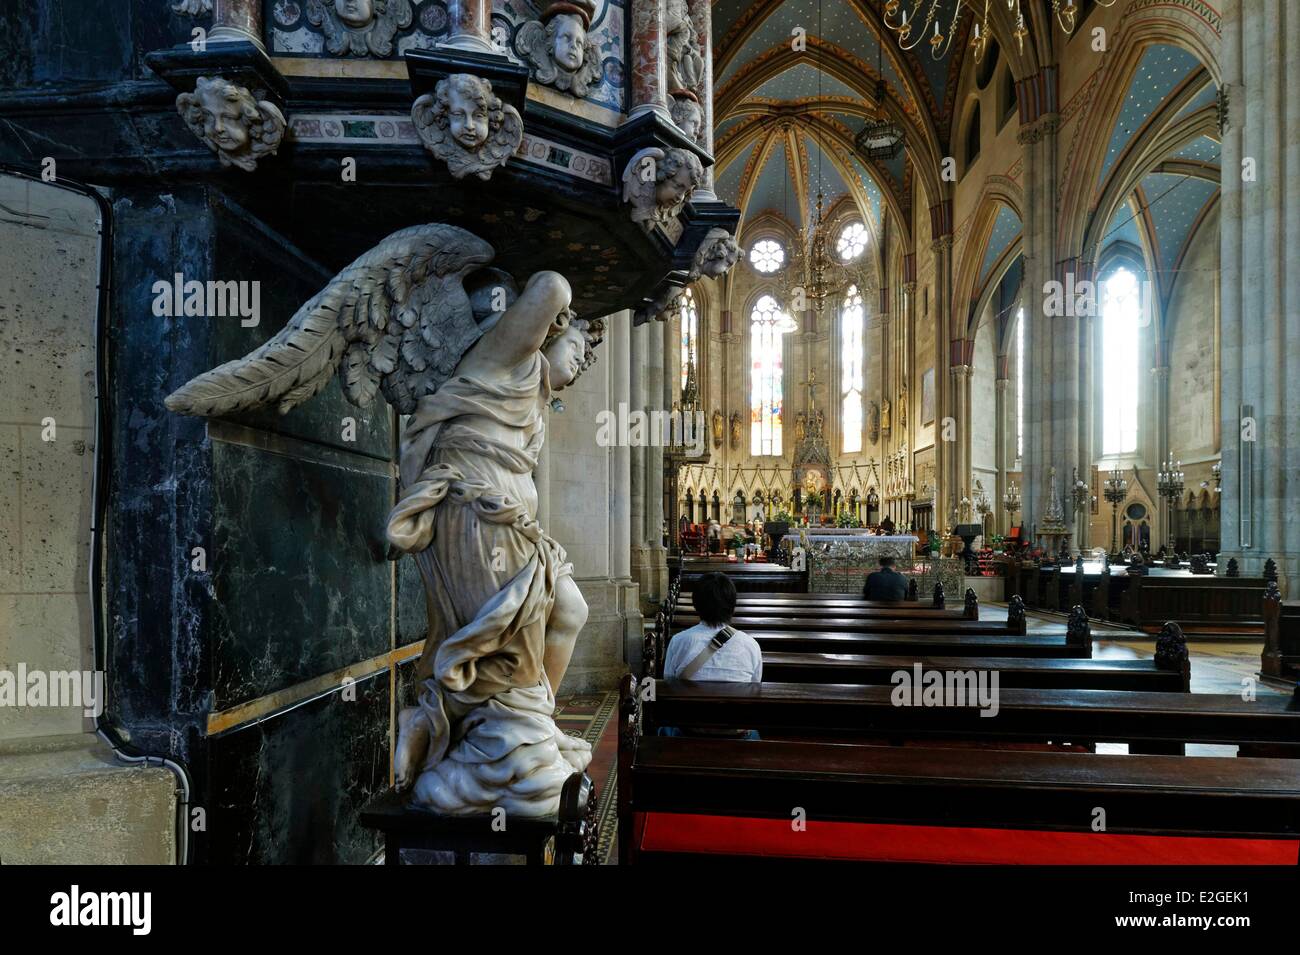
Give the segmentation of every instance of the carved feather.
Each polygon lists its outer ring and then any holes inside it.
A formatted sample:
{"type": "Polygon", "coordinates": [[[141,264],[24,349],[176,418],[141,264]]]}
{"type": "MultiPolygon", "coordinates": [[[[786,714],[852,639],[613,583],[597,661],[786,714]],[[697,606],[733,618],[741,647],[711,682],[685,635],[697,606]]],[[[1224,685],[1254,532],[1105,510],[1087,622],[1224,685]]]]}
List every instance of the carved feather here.
{"type": "Polygon", "coordinates": [[[280,332],[250,354],[197,377],[166,398],[166,406],[174,412],[208,416],[226,414],[274,403],[282,414],[318,393],[338,369],[346,398],[357,406],[368,406],[379,390],[400,413],[411,413],[420,397],[432,393],[446,380],[480,333],[462,282],[469,272],[490,263],[494,252],[486,242],[457,227],[428,223],[395,232],[338,274],[329,285],[303,306],[280,332]]]}

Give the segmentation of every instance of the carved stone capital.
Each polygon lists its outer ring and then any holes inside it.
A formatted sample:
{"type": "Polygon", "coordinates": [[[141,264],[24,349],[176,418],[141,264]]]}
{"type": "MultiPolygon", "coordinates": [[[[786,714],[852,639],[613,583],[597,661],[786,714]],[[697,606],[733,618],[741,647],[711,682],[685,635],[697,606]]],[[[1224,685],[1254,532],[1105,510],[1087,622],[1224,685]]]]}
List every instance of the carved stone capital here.
{"type": "Polygon", "coordinates": [[[495,96],[490,80],[467,73],[454,73],[438,81],[433,92],[420,95],[413,104],[411,116],[418,135],[426,149],[436,158],[445,162],[453,177],[460,179],[471,173],[483,180],[489,179],[495,169],[505,164],[518,148],[522,139],[523,123],[516,109],[495,96]]]}
{"type": "Polygon", "coordinates": [[[1017,134],[1017,142],[1021,145],[1030,145],[1038,143],[1047,136],[1056,134],[1060,126],[1060,119],[1059,114],[1048,114],[1031,123],[1021,127],[1017,134]]]}

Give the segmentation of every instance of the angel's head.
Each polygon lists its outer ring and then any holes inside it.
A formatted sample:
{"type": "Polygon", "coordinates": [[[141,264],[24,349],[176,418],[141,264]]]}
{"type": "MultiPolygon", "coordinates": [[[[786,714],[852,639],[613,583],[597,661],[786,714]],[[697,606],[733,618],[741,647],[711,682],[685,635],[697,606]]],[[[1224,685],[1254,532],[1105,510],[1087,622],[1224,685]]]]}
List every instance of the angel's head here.
{"type": "Polygon", "coordinates": [[[335,11],[340,21],[350,28],[355,29],[361,29],[368,25],[374,18],[375,13],[373,0],[334,0],[335,11]]]}
{"type": "Polygon", "coordinates": [[[201,126],[205,138],[222,150],[235,153],[248,145],[250,127],[260,123],[260,115],[256,101],[248,91],[220,77],[199,77],[193,94],[183,94],[178,100],[178,106],[186,122],[192,126],[201,126]]]}
{"type": "Polygon", "coordinates": [[[569,72],[575,72],[581,68],[584,62],[587,26],[584,18],[575,13],[564,13],[552,17],[546,25],[546,39],[555,63],[561,68],[569,72]]]}
{"type": "Polygon", "coordinates": [[[549,371],[549,383],[552,390],[557,391],[569,386],[594,360],[594,350],[603,338],[604,324],[600,319],[588,320],[574,318],[572,310],[566,309],[556,322],[561,327],[547,338],[543,344],[542,351],[547,360],[549,371]]]}
{"type": "Polygon", "coordinates": [[[703,167],[698,157],[688,150],[677,148],[667,149],[663,159],[656,166],[656,189],[655,193],[656,205],[665,210],[679,208],[703,180],[703,167]]]}
{"type": "Polygon", "coordinates": [[[739,246],[733,236],[721,229],[710,230],[698,254],[698,270],[704,276],[716,279],[723,275],[735,265],[741,255],[739,246]]]}
{"type": "Polygon", "coordinates": [[[436,91],[438,123],[445,126],[453,139],[466,150],[473,152],[484,144],[493,130],[500,127],[502,119],[502,102],[494,95],[489,80],[464,73],[451,75],[437,84],[436,91]]]}
{"type": "Polygon", "coordinates": [[[673,92],[673,99],[671,109],[671,117],[680,130],[692,141],[697,141],[703,120],[703,114],[697,98],[694,93],[686,90],[678,90],[673,92]]]}
{"type": "Polygon", "coordinates": [[[224,164],[232,164],[251,170],[260,156],[276,151],[284,126],[283,116],[272,103],[257,100],[248,90],[221,77],[198,77],[194,93],[182,93],[177,99],[177,110],[191,130],[217,152],[224,164]]]}

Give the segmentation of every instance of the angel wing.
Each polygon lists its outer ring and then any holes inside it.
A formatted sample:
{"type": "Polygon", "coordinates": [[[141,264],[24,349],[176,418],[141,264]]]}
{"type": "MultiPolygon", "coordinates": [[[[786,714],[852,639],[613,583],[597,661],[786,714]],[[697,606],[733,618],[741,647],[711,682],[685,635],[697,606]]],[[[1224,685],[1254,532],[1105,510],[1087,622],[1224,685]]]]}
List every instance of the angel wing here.
{"type": "Polygon", "coordinates": [[[181,414],[214,416],[276,403],[282,414],[321,391],[338,369],[345,395],[354,405],[368,406],[379,389],[398,413],[412,413],[419,398],[432,393],[451,376],[461,357],[481,334],[463,284],[466,275],[492,261],[493,247],[467,231],[446,224],[424,224],[393,233],[338,274],[324,289],[302,306],[283,329],[254,352],[198,376],[166,398],[167,408],[181,414]]]}
{"type": "Polygon", "coordinates": [[[656,147],[646,147],[639,151],[629,160],[622,177],[624,186],[623,201],[633,203],[634,210],[653,209],[656,182],[657,164],[665,159],[666,153],[663,149],[656,147]]]}
{"type": "MultiPolygon", "coordinates": [[[[517,150],[522,139],[523,126],[521,118],[515,108],[509,104],[503,104],[501,110],[502,115],[500,125],[491,135],[481,150],[483,158],[491,161],[495,165],[504,165],[517,150]]],[[[478,173],[482,179],[491,174],[489,169],[486,176],[483,172],[478,173]]]]}

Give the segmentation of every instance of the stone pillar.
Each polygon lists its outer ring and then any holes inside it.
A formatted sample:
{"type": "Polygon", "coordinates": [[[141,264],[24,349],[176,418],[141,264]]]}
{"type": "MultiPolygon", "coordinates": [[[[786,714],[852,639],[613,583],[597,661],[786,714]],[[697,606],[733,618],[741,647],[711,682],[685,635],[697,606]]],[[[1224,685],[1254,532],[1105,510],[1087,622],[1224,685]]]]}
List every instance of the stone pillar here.
{"type": "MultiPolygon", "coordinates": [[[[698,36],[704,65],[700,86],[695,92],[699,99],[702,113],[702,126],[700,136],[700,145],[711,157],[714,153],[713,64],[711,0],[689,0],[690,17],[698,36]]],[[[693,197],[698,200],[717,201],[714,186],[714,170],[712,165],[705,168],[703,183],[693,192],[693,197]]]]}
{"type": "Polygon", "coordinates": [[[990,503],[993,508],[991,526],[996,534],[1005,534],[1010,518],[1003,509],[1002,502],[1008,486],[1007,474],[1008,468],[1008,446],[1010,439],[1009,417],[1013,413],[1008,407],[1007,395],[1009,384],[1007,373],[1007,356],[998,356],[998,376],[995,380],[995,482],[990,503]]]}
{"type": "MultiPolygon", "coordinates": [[[[1170,447],[1169,430],[1169,388],[1170,368],[1164,362],[1151,369],[1151,408],[1155,424],[1154,440],[1149,444],[1154,448],[1155,464],[1153,483],[1158,479],[1158,473],[1171,453],[1178,454],[1170,447]]],[[[1157,550],[1169,541],[1172,520],[1171,507],[1164,498],[1157,497],[1158,517],[1153,523],[1152,551],[1157,550]]]]}
{"type": "Polygon", "coordinates": [[[448,37],[439,43],[439,47],[466,50],[480,53],[499,54],[490,42],[491,14],[491,0],[447,0],[448,37]]]}
{"type": "Polygon", "coordinates": [[[1055,68],[1047,68],[1019,84],[1020,103],[1034,103],[1034,112],[1026,116],[1017,137],[1023,148],[1025,209],[1024,236],[1025,260],[1024,294],[1025,322],[1025,414],[1021,520],[1031,535],[1045,513],[1050,469],[1055,464],[1058,475],[1069,475],[1078,462],[1079,368],[1079,321],[1076,317],[1044,315],[1044,305],[1048,284],[1056,279],[1057,164],[1059,116],[1056,111],[1057,81],[1055,68]]]}
{"type": "MultiPolygon", "coordinates": [[[[646,599],[661,600],[667,592],[667,554],[662,542],[662,530],[665,512],[664,501],[664,450],[662,445],[652,445],[646,449],[645,459],[646,477],[646,513],[647,545],[653,565],[650,569],[651,583],[644,595],[646,599]]],[[[671,401],[665,401],[665,389],[671,389],[664,368],[664,331],[652,323],[646,326],[646,360],[644,382],[647,407],[651,410],[671,410],[671,401]]],[[[669,528],[670,537],[676,528],[669,528]]]]}
{"type": "Polygon", "coordinates": [[[944,369],[950,364],[948,354],[950,331],[953,327],[951,290],[953,236],[951,229],[951,201],[939,204],[947,210],[942,216],[936,212],[937,206],[930,210],[936,238],[932,246],[935,265],[935,314],[938,318],[933,359],[935,371],[936,405],[935,440],[934,447],[937,491],[933,516],[935,529],[942,533],[948,529],[954,504],[960,497],[956,454],[951,442],[943,441],[943,420],[945,416],[954,416],[952,389],[944,369]]]}
{"type": "Polygon", "coordinates": [[[1222,71],[1229,107],[1224,133],[1221,214],[1222,322],[1221,349],[1222,518],[1220,567],[1231,557],[1238,559],[1243,575],[1259,573],[1265,559],[1275,558],[1284,584],[1300,575],[1300,513],[1295,506],[1296,483],[1300,465],[1300,350],[1300,272],[1292,261],[1300,242],[1300,180],[1289,167],[1300,136],[1300,100],[1288,86],[1300,69],[1300,9],[1281,0],[1245,0],[1225,7],[1223,18],[1222,71]],[[1243,181],[1246,159],[1254,168],[1254,181],[1243,181]]]}
{"type": "MultiPolygon", "coordinates": [[[[631,449],[620,441],[612,448],[610,517],[611,577],[620,584],[631,584],[632,511],[631,478],[631,449]]],[[[610,330],[609,342],[610,378],[610,410],[621,417],[622,409],[630,409],[630,378],[632,314],[629,310],[611,317],[607,324],[610,330]]]]}
{"type": "Polygon", "coordinates": [[[648,113],[654,113],[671,123],[671,117],[667,104],[667,57],[665,23],[665,0],[634,0],[631,7],[631,52],[629,66],[631,73],[631,107],[629,119],[648,113]]]}
{"type": "Polygon", "coordinates": [[[262,0],[214,0],[213,17],[213,24],[208,33],[208,43],[239,42],[251,42],[265,53],[262,35],[263,29],[262,0]]]}

